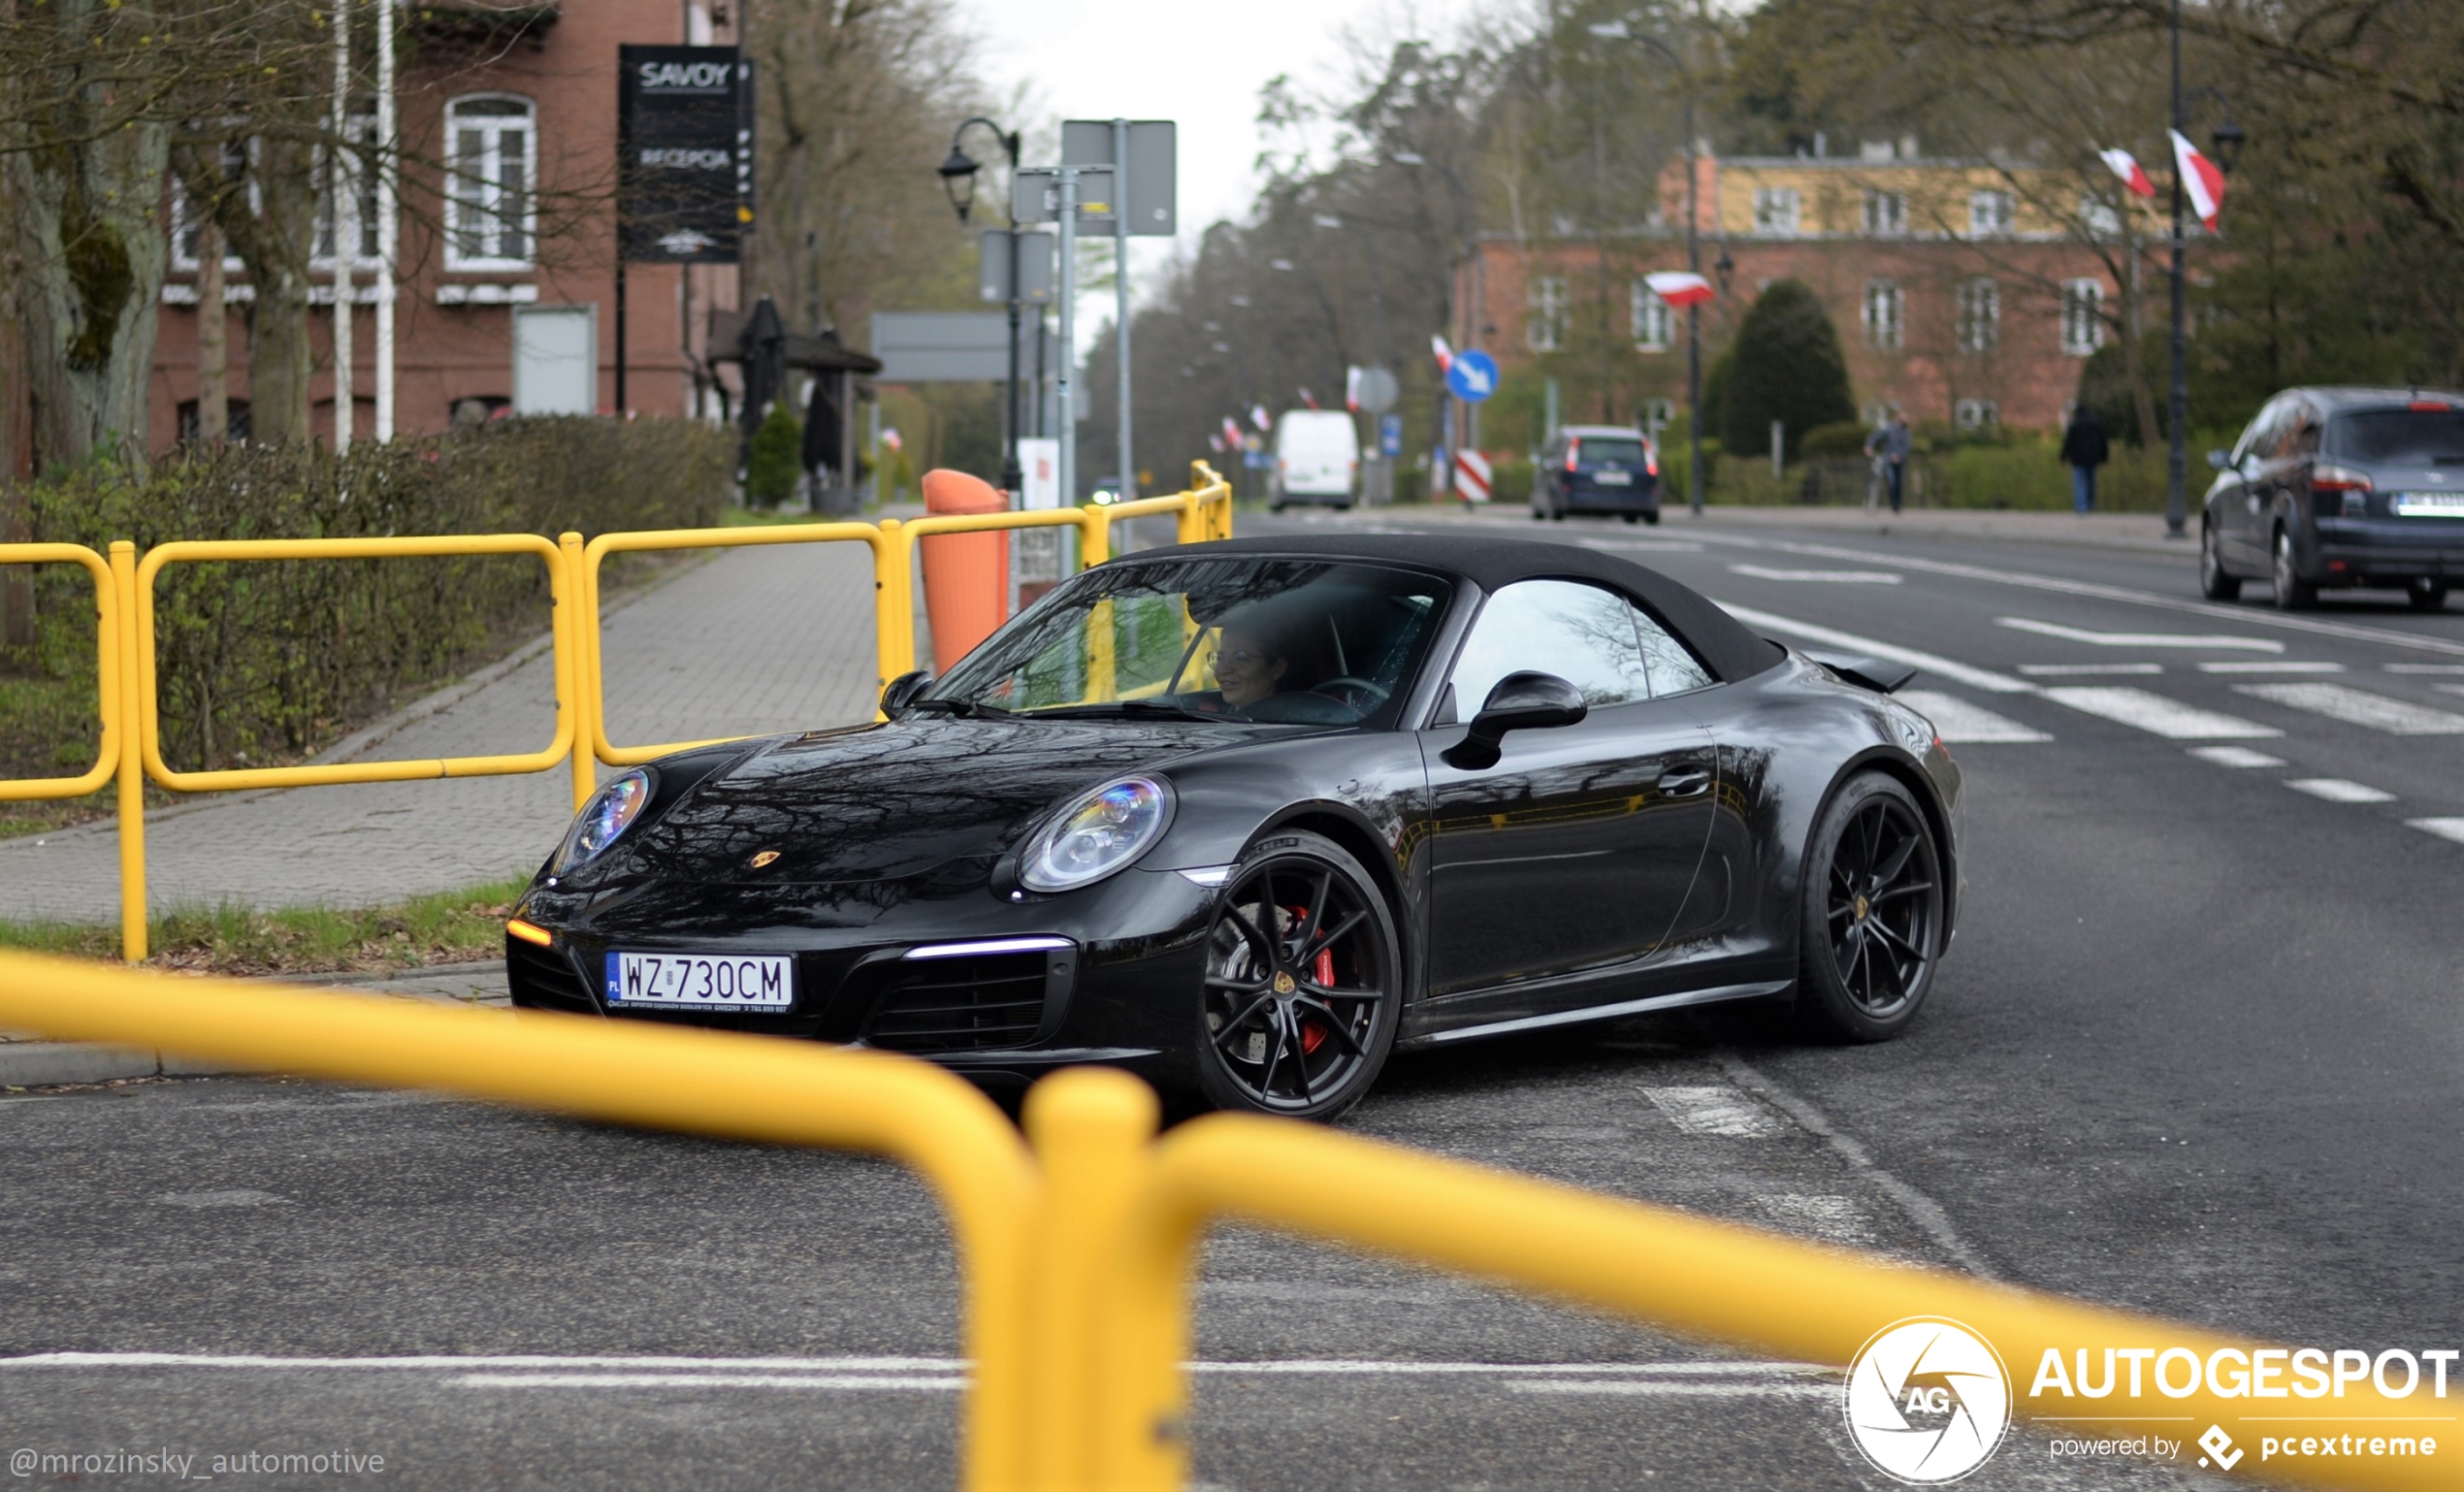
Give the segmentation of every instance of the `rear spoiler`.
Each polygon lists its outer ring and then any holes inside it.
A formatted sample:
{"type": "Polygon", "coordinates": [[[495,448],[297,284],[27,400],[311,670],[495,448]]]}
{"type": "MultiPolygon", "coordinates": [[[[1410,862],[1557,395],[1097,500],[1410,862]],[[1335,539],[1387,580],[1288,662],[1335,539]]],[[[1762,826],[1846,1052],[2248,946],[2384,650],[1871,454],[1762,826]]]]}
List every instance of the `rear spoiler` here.
{"type": "Polygon", "coordinates": [[[1808,651],[1804,656],[1845,681],[1886,695],[1895,693],[1916,677],[1920,670],[1911,665],[1866,655],[1808,651]]]}

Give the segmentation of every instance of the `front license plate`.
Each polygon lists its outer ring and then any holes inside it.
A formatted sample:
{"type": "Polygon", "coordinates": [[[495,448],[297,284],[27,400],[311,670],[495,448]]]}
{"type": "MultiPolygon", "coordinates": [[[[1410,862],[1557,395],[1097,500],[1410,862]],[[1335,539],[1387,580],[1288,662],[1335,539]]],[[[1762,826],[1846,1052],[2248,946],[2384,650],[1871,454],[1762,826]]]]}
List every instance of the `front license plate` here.
{"type": "Polygon", "coordinates": [[[2397,493],[2393,498],[2393,511],[2400,516],[2464,517],[2464,493],[2435,492],[2397,493]]]}
{"type": "Polygon", "coordinates": [[[1633,483],[1632,475],[1628,472],[1611,470],[1604,470],[1596,473],[1593,478],[1596,485],[1608,486],[1630,487],[1633,483]]]}
{"type": "Polygon", "coordinates": [[[790,956],[734,956],[610,951],[605,957],[605,999],[610,1006],[784,1012],[794,1006],[794,958],[790,956]]]}

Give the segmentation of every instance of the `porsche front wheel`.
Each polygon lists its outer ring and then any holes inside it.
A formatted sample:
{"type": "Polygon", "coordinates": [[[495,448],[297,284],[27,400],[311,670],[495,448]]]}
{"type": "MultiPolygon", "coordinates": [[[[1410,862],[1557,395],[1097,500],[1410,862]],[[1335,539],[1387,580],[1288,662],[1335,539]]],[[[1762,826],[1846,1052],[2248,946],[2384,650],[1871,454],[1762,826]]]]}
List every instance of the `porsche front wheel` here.
{"type": "Polygon", "coordinates": [[[1926,998],[1945,932],[1943,875],[1931,829],[1908,789],[1886,775],[1870,773],[1851,778],[1834,795],[1813,832],[1804,866],[1798,1011],[1817,1031],[1838,1039],[1867,1043],[1891,1039],[1909,1024],[1926,998]]]}
{"type": "Polygon", "coordinates": [[[1395,925],[1383,896],[1359,861],[1332,840],[1306,831],[1272,834],[1249,852],[1228,882],[1211,931],[1196,1051],[1198,1087],[1209,1106],[1315,1119],[1331,1119],[1358,1102],[1374,1082],[1394,1042],[1400,1009],[1403,962],[1395,925]]]}

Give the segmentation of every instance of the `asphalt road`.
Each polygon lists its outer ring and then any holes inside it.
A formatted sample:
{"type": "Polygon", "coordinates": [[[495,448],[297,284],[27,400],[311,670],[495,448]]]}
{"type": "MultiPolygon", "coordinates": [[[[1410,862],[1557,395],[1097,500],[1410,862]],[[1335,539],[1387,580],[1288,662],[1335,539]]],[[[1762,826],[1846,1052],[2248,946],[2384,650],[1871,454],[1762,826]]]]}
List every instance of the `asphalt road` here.
{"type": "MultiPolygon", "coordinates": [[[[1901,1042],[1858,1051],[1792,1044],[1748,1013],[1696,1013],[1402,1059],[1349,1123],[1364,1132],[1611,1190],[2281,1340],[2370,1349],[2464,1345],[2456,917],[2464,846],[2416,822],[2464,819],[2464,618],[2340,600],[2301,618],[2195,600],[2189,558],[1829,531],[1526,524],[1512,515],[1439,521],[1617,546],[1738,608],[1773,635],[1927,654],[1915,691],[1968,773],[1969,903],[1927,1014],[1901,1042]]],[[[374,1480],[416,1487],[947,1485],[954,1466],[956,1291],[945,1233],[923,1189],[887,1164],[615,1131],[406,1095],[221,1078],[0,1099],[0,1450],[195,1455],[342,1450],[386,1458],[374,1480]]],[[[1196,1438],[1201,1479],[1220,1488],[1875,1487],[1823,1378],[1400,1268],[1241,1232],[1211,1246],[1202,1292],[1196,1438]]],[[[2031,1431],[1969,1480],[1976,1487],[2136,1487],[2196,1480],[2183,1466],[2056,1459],[2031,1431]]],[[[172,1476],[86,1472],[76,1484],[156,1485],[172,1476]]],[[[1390,512],[1313,522],[1401,527],[1390,512]]]]}

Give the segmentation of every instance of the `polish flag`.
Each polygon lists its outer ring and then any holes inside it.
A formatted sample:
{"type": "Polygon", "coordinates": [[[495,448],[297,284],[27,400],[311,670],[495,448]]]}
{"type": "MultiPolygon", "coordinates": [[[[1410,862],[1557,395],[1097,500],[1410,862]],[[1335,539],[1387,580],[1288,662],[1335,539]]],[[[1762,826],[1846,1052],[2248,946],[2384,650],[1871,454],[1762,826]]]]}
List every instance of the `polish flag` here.
{"type": "Polygon", "coordinates": [[[1663,272],[1646,275],[1646,282],[1650,289],[1670,307],[1680,308],[1713,300],[1716,293],[1709,281],[1700,275],[1682,272],[1663,272]]]}
{"type": "Polygon", "coordinates": [[[2156,188],[2138,162],[2128,151],[2119,148],[2107,148],[2098,152],[2102,160],[2124,184],[2128,191],[2139,197],[2153,199],[2156,195],[2156,188]]]}
{"type": "Polygon", "coordinates": [[[2209,231],[2215,232],[2225,187],[2222,173],[2177,131],[2169,131],[2180,181],[2197,217],[2209,231]]]}
{"type": "Polygon", "coordinates": [[[1453,351],[1446,340],[1442,336],[1433,335],[1431,341],[1432,350],[1437,360],[1442,373],[1449,370],[1453,357],[1453,351]]]}
{"type": "Polygon", "coordinates": [[[1303,387],[1298,390],[1301,401],[1309,409],[1315,410],[1319,408],[1318,402],[1309,389],[1303,387]]]}
{"type": "Polygon", "coordinates": [[[1223,453],[1225,449],[1224,443],[1220,435],[1210,433],[1208,437],[1209,445],[1213,452],[1219,455],[1223,453]]]}
{"type": "Polygon", "coordinates": [[[1240,448],[1245,441],[1238,423],[1231,417],[1227,416],[1222,420],[1221,429],[1222,433],[1221,438],[1231,448],[1240,448]]]}
{"type": "Polygon", "coordinates": [[[1261,404],[1252,405],[1249,417],[1255,429],[1261,433],[1267,432],[1271,427],[1272,422],[1266,407],[1261,404]]]}

